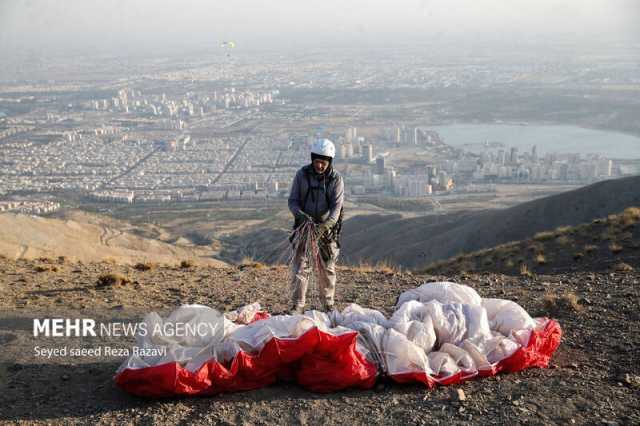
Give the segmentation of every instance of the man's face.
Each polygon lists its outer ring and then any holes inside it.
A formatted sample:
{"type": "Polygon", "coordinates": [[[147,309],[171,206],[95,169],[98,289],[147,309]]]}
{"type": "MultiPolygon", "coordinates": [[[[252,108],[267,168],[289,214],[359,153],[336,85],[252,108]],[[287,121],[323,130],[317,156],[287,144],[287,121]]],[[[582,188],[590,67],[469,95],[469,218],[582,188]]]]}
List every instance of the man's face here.
{"type": "Polygon", "coordinates": [[[316,173],[321,174],[325,172],[329,165],[329,161],[320,159],[314,159],[313,162],[313,166],[316,173]]]}

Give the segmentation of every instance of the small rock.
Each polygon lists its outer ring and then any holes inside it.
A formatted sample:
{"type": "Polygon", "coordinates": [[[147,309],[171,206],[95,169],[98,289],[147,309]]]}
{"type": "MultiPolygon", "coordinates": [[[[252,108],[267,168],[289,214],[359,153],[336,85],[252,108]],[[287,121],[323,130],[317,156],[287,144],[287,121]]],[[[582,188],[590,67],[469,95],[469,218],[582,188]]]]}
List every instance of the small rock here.
{"type": "Polygon", "coordinates": [[[624,383],[633,387],[640,387],[640,376],[632,375],[628,373],[626,373],[623,379],[624,383]]]}
{"type": "Polygon", "coordinates": [[[68,381],[69,380],[69,376],[65,374],[66,375],[62,375],[61,379],[64,381],[68,381]]]}
{"type": "Polygon", "coordinates": [[[458,401],[462,401],[461,402],[466,400],[466,396],[464,390],[460,388],[458,388],[456,393],[456,397],[458,401]]]}

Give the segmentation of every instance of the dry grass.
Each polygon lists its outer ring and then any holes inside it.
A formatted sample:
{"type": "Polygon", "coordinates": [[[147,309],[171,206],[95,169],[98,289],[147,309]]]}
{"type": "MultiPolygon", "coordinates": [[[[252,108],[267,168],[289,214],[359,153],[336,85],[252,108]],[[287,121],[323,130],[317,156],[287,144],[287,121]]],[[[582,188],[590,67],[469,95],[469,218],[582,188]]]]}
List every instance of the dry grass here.
{"type": "MultiPolygon", "coordinates": [[[[362,260],[358,264],[351,267],[351,270],[355,272],[366,273],[374,272],[375,270],[373,265],[362,260]]],[[[446,263],[441,261],[429,265],[426,270],[433,270],[437,268],[441,267],[446,263]]]]}
{"type": "Polygon", "coordinates": [[[568,246],[572,244],[573,240],[567,236],[566,235],[562,235],[555,239],[555,241],[556,243],[562,246],[568,246]]]}
{"type": "Polygon", "coordinates": [[[489,248],[490,249],[485,249],[477,251],[472,253],[471,256],[476,259],[479,259],[485,256],[490,255],[493,251],[493,249],[489,248]]]}
{"type": "Polygon", "coordinates": [[[636,207],[630,207],[625,209],[621,215],[621,222],[624,227],[636,224],[640,221],[640,208],[636,207]]]}
{"type": "MultiPolygon", "coordinates": [[[[399,271],[398,267],[394,265],[387,260],[382,260],[373,265],[369,263],[362,261],[357,265],[352,267],[352,271],[357,272],[367,273],[376,272],[388,273],[389,274],[394,273],[398,273],[399,271]]],[[[438,269],[449,264],[449,261],[439,261],[427,266],[425,272],[429,271],[433,271],[438,269]]]]}
{"type": "Polygon", "coordinates": [[[611,242],[613,243],[609,244],[609,251],[610,249],[611,253],[616,254],[620,253],[623,249],[623,247],[619,244],[615,242],[611,242]]]}
{"type": "Polygon", "coordinates": [[[634,268],[630,265],[626,263],[622,262],[619,262],[612,267],[613,270],[617,272],[633,272],[634,268]]]}
{"type": "Polygon", "coordinates": [[[238,265],[240,269],[250,268],[257,269],[262,269],[267,267],[264,263],[259,262],[252,258],[247,256],[248,257],[244,257],[238,265]]]}
{"type": "Polygon", "coordinates": [[[139,262],[141,263],[137,263],[132,267],[135,269],[139,271],[147,271],[152,269],[154,265],[150,263],[146,262],[139,262]]]}
{"type": "Polygon", "coordinates": [[[526,263],[521,263],[520,268],[520,275],[523,276],[531,277],[533,275],[528,266],[526,263]]]}
{"type": "Polygon", "coordinates": [[[548,241],[552,239],[556,236],[555,232],[551,231],[543,231],[545,232],[540,232],[535,234],[533,239],[537,241],[548,241]]]}
{"type": "Polygon", "coordinates": [[[384,261],[377,262],[375,266],[375,268],[377,271],[389,274],[390,273],[396,273],[399,271],[398,267],[387,260],[382,260],[384,261]]]}
{"type": "Polygon", "coordinates": [[[185,269],[187,269],[193,267],[193,265],[192,261],[188,260],[182,260],[180,263],[180,268],[185,269]]]}
{"type": "Polygon", "coordinates": [[[504,243],[495,247],[494,247],[493,251],[497,253],[503,253],[507,254],[512,253],[516,250],[517,250],[520,243],[519,241],[511,241],[513,242],[504,243]]]}
{"type": "Polygon", "coordinates": [[[627,216],[632,218],[636,220],[636,221],[640,221],[640,207],[628,207],[622,212],[623,216],[627,216]]]}
{"type": "Polygon", "coordinates": [[[570,226],[563,226],[556,228],[555,232],[557,233],[555,234],[561,234],[572,233],[574,232],[574,228],[570,226]]]}
{"type": "Polygon", "coordinates": [[[583,307],[578,302],[578,298],[573,292],[565,292],[560,294],[548,293],[545,294],[543,300],[546,312],[554,316],[561,316],[574,313],[577,313],[581,311],[583,307]]]}
{"type": "Polygon", "coordinates": [[[597,250],[599,248],[595,245],[585,245],[584,248],[585,253],[589,254],[597,250]]]}
{"type": "Polygon", "coordinates": [[[116,273],[107,273],[99,276],[95,287],[107,287],[119,285],[125,285],[131,282],[127,277],[116,273]]]}

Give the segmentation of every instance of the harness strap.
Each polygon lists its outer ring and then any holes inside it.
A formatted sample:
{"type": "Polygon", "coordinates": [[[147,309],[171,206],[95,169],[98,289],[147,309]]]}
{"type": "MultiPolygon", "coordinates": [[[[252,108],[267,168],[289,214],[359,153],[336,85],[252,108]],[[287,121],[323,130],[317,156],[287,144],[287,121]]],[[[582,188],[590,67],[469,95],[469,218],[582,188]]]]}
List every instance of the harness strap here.
{"type": "MultiPolygon", "coordinates": [[[[342,207],[340,211],[338,220],[330,232],[330,236],[334,238],[340,248],[339,238],[342,226],[343,214],[344,207],[342,207]]],[[[303,209],[307,203],[309,195],[312,197],[312,201],[315,202],[316,200],[312,190],[311,184],[310,171],[308,167],[304,169],[305,176],[307,183],[307,191],[304,197],[303,202],[303,209]]],[[[330,205],[330,198],[328,193],[325,189],[325,194],[327,205],[330,205]]],[[[327,187],[330,186],[333,181],[333,178],[329,177],[327,187]]],[[[294,224],[294,228],[296,228],[300,225],[296,219],[294,224]]],[[[320,189],[319,188],[312,188],[314,189],[320,189]]]]}

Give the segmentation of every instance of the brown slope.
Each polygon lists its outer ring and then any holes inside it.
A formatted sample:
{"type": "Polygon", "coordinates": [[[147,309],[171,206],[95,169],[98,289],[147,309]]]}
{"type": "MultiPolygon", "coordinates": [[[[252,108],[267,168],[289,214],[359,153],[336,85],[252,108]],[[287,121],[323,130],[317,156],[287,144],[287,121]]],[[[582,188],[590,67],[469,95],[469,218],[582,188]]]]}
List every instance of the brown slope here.
{"type": "Polygon", "coordinates": [[[346,261],[356,262],[363,258],[373,262],[387,260],[408,267],[416,267],[463,253],[490,247],[508,242],[527,239],[539,232],[563,226],[571,226],[619,212],[630,206],[640,205],[640,176],[599,182],[579,189],[524,203],[510,208],[459,215],[447,219],[427,217],[397,220],[370,227],[368,232],[361,231],[351,236],[345,232],[343,251],[346,261]]]}
{"type": "Polygon", "coordinates": [[[564,272],[585,271],[603,272],[607,271],[626,272],[640,269],[640,208],[630,207],[621,213],[576,226],[559,227],[555,230],[538,233],[531,239],[512,242],[495,247],[436,262],[426,269],[431,273],[449,274],[463,272],[495,272],[515,275],[544,274],[564,272]]]}
{"type": "Polygon", "coordinates": [[[457,424],[640,424],[640,364],[636,361],[640,344],[638,304],[640,274],[578,273],[531,277],[518,277],[489,274],[439,277],[417,274],[365,272],[340,268],[336,302],[341,310],[351,302],[377,309],[389,316],[399,294],[428,280],[448,279],[474,287],[482,296],[515,300],[534,316],[554,316],[564,329],[561,345],[553,357],[551,367],[469,381],[460,386],[427,389],[419,384],[403,385],[386,382],[382,376],[375,389],[318,394],[284,381],[258,390],[198,398],[176,398],[157,400],[134,398],[114,386],[113,375],[124,358],[115,356],[61,357],[34,357],[34,347],[57,348],[132,347],[131,339],[121,336],[34,338],[33,318],[91,318],[104,323],[138,322],[152,309],[166,315],[182,303],[198,303],[227,311],[258,300],[269,313],[281,312],[289,306],[286,268],[189,268],[160,267],[142,272],[123,265],[62,263],[54,270],[37,271],[48,263],[0,259],[0,288],[3,292],[0,302],[0,377],[4,392],[0,392],[0,424],[122,424],[148,418],[152,424],[364,424],[457,424]],[[574,294],[578,302],[578,310],[549,310],[544,301],[547,293],[560,296],[574,294]],[[96,288],[95,282],[104,273],[117,273],[130,277],[130,284],[96,288]],[[463,389],[466,399],[461,401],[457,389],[463,389]]]}
{"type": "Polygon", "coordinates": [[[63,256],[71,260],[90,261],[110,260],[118,263],[131,264],[139,262],[148,262],[170,264],[178,263],[182,260],[189,259],[193,262],[221,267],[227,266],[224,262],[206,257],[207,253],[196,248],[180,247],[152,239],[144,238],[103,224],[55,219],[3,212],[0,216],[0,254],[13,259],[21,258],[32,259],[42,257],[52,257],[63,256]]]}

